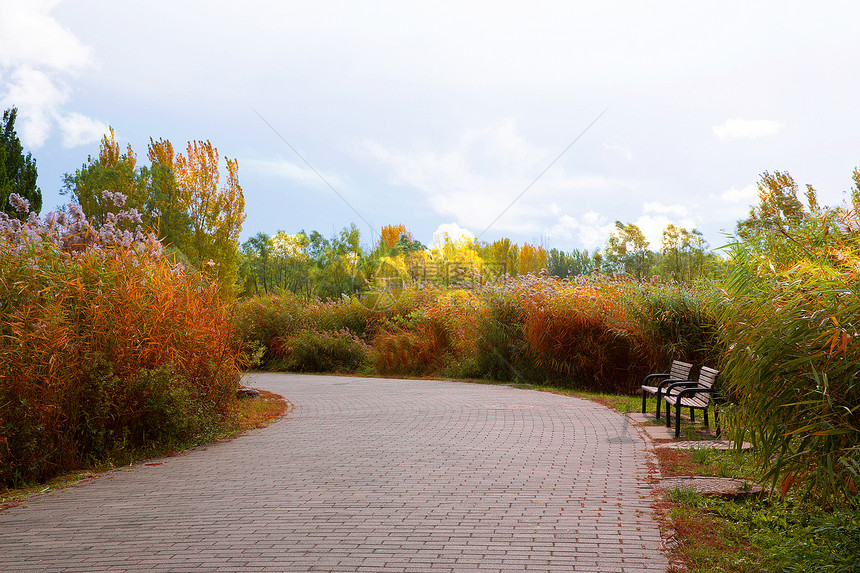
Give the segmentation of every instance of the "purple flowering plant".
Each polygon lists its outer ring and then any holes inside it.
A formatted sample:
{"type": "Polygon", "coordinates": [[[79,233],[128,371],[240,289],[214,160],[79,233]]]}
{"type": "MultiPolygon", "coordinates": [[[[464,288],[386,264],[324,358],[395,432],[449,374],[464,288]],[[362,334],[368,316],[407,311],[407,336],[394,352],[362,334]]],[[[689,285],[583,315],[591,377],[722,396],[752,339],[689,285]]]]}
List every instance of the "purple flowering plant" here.
{"type": "MultiPolygon", "coordinates": [[[[156,236],[146,230],[136,209],[124,210],[125,198],[121,193],[106,194],[116,208],[103,225],[92,224],[78,204],[39,217],[34,212],[19,220],[0,213],[0,485],[46,480],[59,473],[80,467],[89,460],[110,458],[118,448],[139,449],[182,443],[217,427],[229,418],[239,377],[231,325],[231,305],[221,296],[218,285],[162,255],[162,247],[156,236]]],[[[13,194],[9,202],[22,214],[30,208],[27,200],[13,194]]]]}

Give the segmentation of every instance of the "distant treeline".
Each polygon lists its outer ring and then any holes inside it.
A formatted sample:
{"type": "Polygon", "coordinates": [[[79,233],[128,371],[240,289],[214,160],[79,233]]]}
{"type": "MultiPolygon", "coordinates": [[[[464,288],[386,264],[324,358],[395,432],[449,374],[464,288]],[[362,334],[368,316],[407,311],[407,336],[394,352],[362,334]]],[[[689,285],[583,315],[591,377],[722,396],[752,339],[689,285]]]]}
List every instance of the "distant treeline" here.
{"type": "Polygon", "coordinates": [[[328,238],[316,231],[291,234],[280,232],[272,236],[260,232],[242,245],[239,276],[242,294],[247,296],[283,292],[332,299],[382,286],[401,286],[422,282],[440,285],[466,287],[502,281],[509,277],[541,273],[563,278],[594,274],[621,275],[640,280],[658,276],[661,280],[686,283],[701,277],[713,277],[722,273],[726,261],[710,251],[700,232],[669,225],[664,229],[659,250],[653,250],[637,225],[617,223],[604,249],[591,252],[584,250],[565,251],[527,243],[520,246],[505,238],[489,243],[466,238],[453,240],[446,235],[440,243],[429,248],[417,241],[403,225],[390,225],[382,228],[379,239],[372,248],[362,247],[359,230],[353,225],[328,238]]]}

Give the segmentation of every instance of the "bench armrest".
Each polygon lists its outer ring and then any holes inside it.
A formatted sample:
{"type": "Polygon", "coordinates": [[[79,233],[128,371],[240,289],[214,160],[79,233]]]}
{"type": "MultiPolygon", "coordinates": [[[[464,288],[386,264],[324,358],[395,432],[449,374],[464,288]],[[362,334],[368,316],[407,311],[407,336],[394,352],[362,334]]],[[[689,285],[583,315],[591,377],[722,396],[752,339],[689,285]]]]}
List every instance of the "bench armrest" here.
{"type": "Polygon", "coordinates": [[[698,393],[707,393],[712,394],[717,390],[712,387],[708,388],[698,387],[689,387],[682,389],[677,395],[676,393],[675,398],[680,399],[687,396],[693,396],[698,393]]]}
{"type": "Polygon", "coordinates": [[[666,378],[670,377],[670,373],[653,373],[655,374],[650,374],[645,377],[642,385],[648,385],[649,380],[653,379],[666,378]]]}
{"type": "Polygon", "coordinates": [[[676,387],[694,385],[698,384],[695,382],[690,380],[676,379],[671,379],[671,378],[661,382],[658,386],[658,390],[664,392],[662,393],[667,393],[676,387]]]}

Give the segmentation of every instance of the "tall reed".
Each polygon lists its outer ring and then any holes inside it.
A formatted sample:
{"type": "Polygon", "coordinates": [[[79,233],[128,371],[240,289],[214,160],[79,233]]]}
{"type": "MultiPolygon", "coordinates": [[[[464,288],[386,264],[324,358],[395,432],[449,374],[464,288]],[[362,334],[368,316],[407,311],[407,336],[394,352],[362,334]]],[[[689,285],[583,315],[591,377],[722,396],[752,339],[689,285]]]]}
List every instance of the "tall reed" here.
{"type": "Polygon", "coordinates": [[[14,484],[43,479],[119,451],[180,442],[211,430],[229,415],[239,376],[230,329],[231,304],[221,298],[217,285],[204,283],[197,274],[171,264],[160,256],[160,245],[143,234],[129,235],[115,229],[94,229],[77,210],[69,218],[53,214],[41,221],[32,215],[27,224],[0,221],[0,463],[0,482],[14,484]]]}

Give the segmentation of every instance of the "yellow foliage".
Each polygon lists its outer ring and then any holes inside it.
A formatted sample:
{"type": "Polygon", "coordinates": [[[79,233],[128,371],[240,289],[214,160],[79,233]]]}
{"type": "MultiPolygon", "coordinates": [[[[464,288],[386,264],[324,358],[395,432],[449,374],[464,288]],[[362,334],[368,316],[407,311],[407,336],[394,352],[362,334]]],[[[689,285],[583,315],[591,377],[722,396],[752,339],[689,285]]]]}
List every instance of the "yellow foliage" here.
{"type": "Polygon", "coordinates": [[[548,255],[545,249],[541,246],[533,246],[527,243],[519,250],[519,274],[523,275],[531,273],[536,274],[545,269],[547,265],[548,255]]]}
{"type": "Polygon", "coordinates": [[[282,231],[271,237],[271,249],[273,257],[289,260],[305,261],[309,258],[305,249],[305,245],[302,237],[298,234],[291,235],[282,231]]]}

